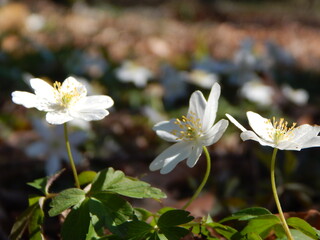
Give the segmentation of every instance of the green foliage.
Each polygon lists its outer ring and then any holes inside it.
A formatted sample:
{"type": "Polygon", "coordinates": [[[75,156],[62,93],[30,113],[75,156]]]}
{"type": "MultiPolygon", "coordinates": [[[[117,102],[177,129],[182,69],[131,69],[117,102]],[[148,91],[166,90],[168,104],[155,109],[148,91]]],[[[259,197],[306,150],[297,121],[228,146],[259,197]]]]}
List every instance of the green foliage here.
{"type": "Polygon", "coordinates": [[[156,188],[152,187],[148,183],[132,178],[126,177],[124,173],[118,170],[116,172],[113,168],[109,168],[100,172],[99,172],[93,181],[90,193],[101,191],[113,192],[125,196],[135,198],[152,198],[156,199],[165,198],[166,196],[162,191],[156,188]]]}
{"type": "Polygon", "coordinates": [[[306,235],[312,239],[319,239],[320,236],[319,233],[317,233],[316,229],[315,229],[308,223],[302,219],[300,218],[294,217],[290,217],[292,218],[288,218],[287,221],[288,225],[298,230],[302,233],[306,235]]]}
{"type": "Polygon", "coordinates": [[[41,228],[43,221],[44,214],[42,209],[40,203],[43,199],[43,197],[38,197],[34,198],[34,196],[31,201],[32,203],[19,217],[16,221],[11,230],[9,238],[12,240],[16,240],[21,239],[26,229],[28,229],[29,237],[30,240],[39,240],[43,239],[41,228]]]}
{"type": "Polygon", "coordinates": [[[78,176],[79,182],[80,185],[84,185],[92,182],[96,176],[97,173],[94,171],[85,171],[81,172],[78,176]]]}

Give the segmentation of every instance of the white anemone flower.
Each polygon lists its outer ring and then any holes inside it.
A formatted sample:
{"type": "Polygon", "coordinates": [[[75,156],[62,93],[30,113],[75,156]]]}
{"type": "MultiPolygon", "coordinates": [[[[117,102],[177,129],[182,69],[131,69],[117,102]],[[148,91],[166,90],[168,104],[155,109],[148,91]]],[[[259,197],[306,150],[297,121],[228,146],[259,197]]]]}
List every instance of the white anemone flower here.
{"type": "Polygon", "coordinates": [[[22,105],[27,108],[37,108],[38,110],[47,112],[46,119],[50,124],[62,124],[75,119],[81,119],[86,121],[101,120],[110,113],[106,109],[112,107],[114,102],[111,97],[104,95],[87,96],[87,91],[84,85],[78,81],[73,77],[68,77],[62,84],[59,82],[55,82],[52,86],[43,80],[36,78],[31,78],[30,83],[36,94],[20,91],[16,91],[12,93],[12,100],[14,103],[22,105]]]}
{"type": "Polygon", "coordinates": [[[144,67],[140,66],[132,61],[125,61],[120,68],[116,69],[116,75],[119,79],[120,81],[125,82],[132,82],[134,83],[136,87],[141,87],[139,88],[145,87],[148,81],[153,75],[151,71],[144,67]]]}
{"type": "Polygon", "coordinates": [[[169,121],[164,121],[157,124],[153,128],[158,136],[167,141],[171,142],[175,142],[175,144],[165,150],[157,157],[153,161],[150,165],[150,170],[153,171],[161,169],[159,173],[166,174],[173,170],[177,164],[187,158],[187,165],[192,168],[197,162],[203,150],[203,146],[208,146],[213,144],[219,140],[226,129],[228,125],[228,121],[224,119],[221,120],[215,124],[214,123],[218,106],[218,101],[220,94],[220,85],[216,82],[212,87],[207,103],[201,91],[195,91],[191,96],[187,116],[184,116],[180,119],[172,119],[169,121]]]}
{"type": "Polygon", "coordinates": [[[236,125],[242,132],[240,136],[243,141],[249,140],[253,140],[258,142],[264,146],[268,146],[282,150],[295,150],[299,151],[304,148],[316,147],[320,147],[320,136],[318,136],[320,130],[320,126],[312,126],[308,124],[304,124],[298,127],[297,128],[294,122],[291,127],[288,126],[288,122],[281,118],[278,122],[274,117],[272,121],[262,117],[258,114],[251,111],[247,112],[247,117],[250,125],[253,131],[245,129],[240,123],[227,113],[226,115],[232,123],[236,125]]]}
{"type": "Polygon", "coordinates": [[[187,72],[186,81],[197,85],[201,87],[206,89],[210,89],[213,85],[214,83],[218,81],[218,77],[216,74],[208,72],[204,70],[199,69],[195,69],[188,73],[187,72]]]}

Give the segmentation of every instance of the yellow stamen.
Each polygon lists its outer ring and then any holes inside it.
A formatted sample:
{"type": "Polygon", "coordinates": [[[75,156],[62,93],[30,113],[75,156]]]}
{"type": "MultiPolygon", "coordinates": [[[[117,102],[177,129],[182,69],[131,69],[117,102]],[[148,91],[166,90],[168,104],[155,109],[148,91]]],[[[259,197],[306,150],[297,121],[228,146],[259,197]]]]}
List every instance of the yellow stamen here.
{"type": "Polygon", "coordinates": [[[193,141],[199,137],[202,133],[202,124],[200,123],[200,119],[193,113],[191,111],[191,114],[188,119],[186,116],[182,116],[181,120],[177,118],[175,122],[173,123],[175,124],[181,129],[180,131],[176,130],[171,131],[171,133],[177,136],[176,140],[193,141]]]}
{"type": "Polygon", "coordinates": [[[285,118],[280,118],[278,122],[274,116],[271,123],[271,119],[266,122],[272,124],[273,128],[269,129],[269,131],[268,133],[270,138],[273,139],[276,144],[283,140],[289,140],[292,136],[292,130],[295,128],[296,124],[297,123],[293,123],[291,127],[288,127],[288,122],[283,119],[285,118]]]}
{"type": "Polygon", "coordinates": [[[56,91],[54,92],[56,100],[62,107],[66,107],[66,108],[78,101],[81,97],[81,96],[84,92],[80,89],[75,86],[71,85],[66,85],[67,91],[63,91],[62,89],[62,85],[61,83],[56,81],[53,85],[53,86],[56,91]]]}

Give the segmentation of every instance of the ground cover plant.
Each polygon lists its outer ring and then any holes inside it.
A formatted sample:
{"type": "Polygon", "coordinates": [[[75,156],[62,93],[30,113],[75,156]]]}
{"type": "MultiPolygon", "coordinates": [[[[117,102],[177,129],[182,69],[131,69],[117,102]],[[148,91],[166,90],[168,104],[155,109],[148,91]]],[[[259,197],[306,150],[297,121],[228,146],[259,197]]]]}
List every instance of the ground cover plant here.
{"type": "MultiPolygon", "coordinates": [[[[139,14],[103,4],[96,8],[83,2],[71,3],[66,6],[50,5],[61,11],[51,11],[47,6],[35,5],[36,13],[25,13],[28,25],[3,26],[1,60],[0,74],[5,79],[1,107],[1,150],[4,163],[0,178],[9,179],[0,184],[1,236],[5,239],[249,239],[320,239],[318,204],[320,197],[316,190],[320,184],[317,178],[320,140],[319,114],[318,75],[304,72],[300,69],[306,62],[300,60],[275,42],[256,40],[249,35],[241,39],[232,56],[220,59],[210,49],[205,26],[192,25],[191,20],[196,17],[190,13],[207,13],[195,0],[179,6],[168,1],[181,19],[181,26],[190,24],[189,44],[174,45],[167,32],[155,31],[151,26],[165,20],[155,18],[146,21],[145,25],[129,26],[120,16],[141,19],[139,14]],[[18,54],[14,48],[16,39],[31,43],[18,54]],[[139,48],[129,44],[133,36],[138,39],[149,38],[139,48]],[[108,42],[117,32],[121,28],[126,38],[108,42]],[[82,29],[71,28],[78,22],[90,25],[82,29]],[[195,41],[191,41],[193,31],[204,34],[195,41]],[[64,24],[75,31],[60,31],[59,24],[64,24]],[[56,41],[46,44],[42,41],[49,35],[56,41]],[[14,195],[15,184],[25,191],[14,195]],[[63,14],[71,14],[61,21],[63,14]],[[44,10],[48,10],[46,17],[42,16],[44,10]],[[105,30],[106,38],[99,34],[105,30]],[[72,12],[62,12],[71,7],[72,12]],[[113,15],[105,16],[111,10],[113,15]],[[12,221],[2,221],[6,217],[12,221]],[[301,76],[305,81],[299,82],[301,76]]],[[[12,11],[27,11],[24,4],[10,3],[3,8],[12,11]]],[[[174,32],[178,29],[171,19],[164,26],[174,32]]]]}

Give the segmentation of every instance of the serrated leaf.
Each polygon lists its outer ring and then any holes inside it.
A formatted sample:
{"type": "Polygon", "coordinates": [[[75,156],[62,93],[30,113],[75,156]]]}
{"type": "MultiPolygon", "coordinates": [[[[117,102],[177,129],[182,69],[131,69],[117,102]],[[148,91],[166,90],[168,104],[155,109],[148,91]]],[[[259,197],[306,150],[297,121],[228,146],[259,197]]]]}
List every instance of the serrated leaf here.
{"type": "Polygon", "coordinates": [[[133,218],[133,209],[129,203],[117,195],[108,193],[99,193],[92,196],[89,200],[89,209],[91,217],[95,216],[97,220],[94,224],[96,231],[104,227],[108,228],[112,233],[120,234],[119,230],[118,230],[117,226],[133,218]]]}
{"type": "MultiPolygon", "coordinates": [[[[270,232],[272,230],[276,227],[274,226],[281,224],[279,219],[277,216],[273,215],[266,215],[264,216],[260,216],[256,218],[250,220],[247,225],[241,232],[242,235],[245,235],[254,232],[258,234],[264,239],[270,232]]],[[[284,229],[280,228],[278,229],[282,229],[283,230],[284,229]]]]}
{"type": "Polygon", "coordinates": [[[80,173],[78,177],[79,181],[80,186],[81,185],[84,185],[92,182],[96,176],[97,173],[94,171],[84,171],[80,173]]]}
{"type": "Polygon", "coordinates": [[[128,240],[138,240],[145,239],[152,234],[151,231],[153,228],[147,223],[142,221],[134,220],[136,221],[127,222],[121,225],[120,228],[122,232],[122,238],[128,240]]]}
{"type": "Polygon", "coordinates": [[[228,239],[229,239],[238,232],[237,230],[229,226],[224,225],[219,223],[213,222],[209,222],[211,223],[206,223],[205,226],[208,226],[212,228],[218,233],[228,239]]]}
{"type": "Polygon", "coordinates": [[[306,235],[313,239],[319,239],[316,231],[311,225],[304,220],[300,218],[294,217],[292,217],[287,219],[287,224],[292,227],[300,231],[306,235]]]}
{"type": "Polygon", "coordinates": [[[89,213],[88,200],[87,198],[86,200],[81,203],[78,207],[74,207],[67,216],[62,226],[61,235],[63,240],[79,239],[86,239],[86,236],[89,230],[89,227],[91,218],[89,213]]]}
{"type": "Polygon", "coordinates": [[[63,168],[62,170],[61,170],[52,176],[48,177],[40,178],[41,179],[36,179],[32,182],[27,183],[28,185],[33,187],[39,190],[45,195],[47,195],[49,193],[49,189],[52,184],[61,174],[64,170],[63,168]]]}
{"type": "Polygon", "coordinates": [[[28,227],[29,221],[35,210],[38,206],[37,203],[35,203],[27,208],[18,218],[14,224],[11,230],[9,237],[12,240],[19,240],[22,236],[27,227],[28,227]]]}
{"type": "Polygon", "coordinates": [[[73,206],[81,203],[85,198],[86,193],[82,189],[74,188],[70,188],[72,189],[67,189],[61,192],[60,193],[60,194],[53,198],[53,199],[50,205],[52,207],[49,211],[49,215],[51,216],[55,216],[59,214],[65,210],[73,206]]]}
{"type": "Polygon", "coordinates": [[[29,239],[32,240],[43,240],[44,238],[42,234],[42,226],[43,222],[44,214],[43,210],[41,209],[39,205],[35,208],[35,209],[32,215],[31,215],[28,227],[29,233],[29,239]]]}
{"type": "Polygon", "coordinates": [[[249,208],[241,210],[233,214],[232,215],[221,220],[220,223],[227,222],[225,221],[235,220],[246,221],[260,216],[267,215],[272,215],[272,213],[268,210],[264,208],[258,207],[252,207],[254,208],[249,208]]]}
{"type": "Polygon", "coordinates": [[[90,193],[105,191],[116,193],[125,196],[135,198],[152,198],[159,199],[167,196],[159,189],[152,187],[147,183],[136,179],[130,178],[125,176],[123,172],[118,170],[116,172],[113,168],[109,168],[98,173],[93,183],[91,188],[90,193]]]}
{"type": "Polygon", "coordinates": [[[168,227],[175,226],[187,223],[193,220],[194,218],[193,216],[189,216],[190,212],[184,210],[176,209],[175,210],[171,210],[164,213],[160,216],[157,224],[160,229],[163,228],[168,227]]]}

